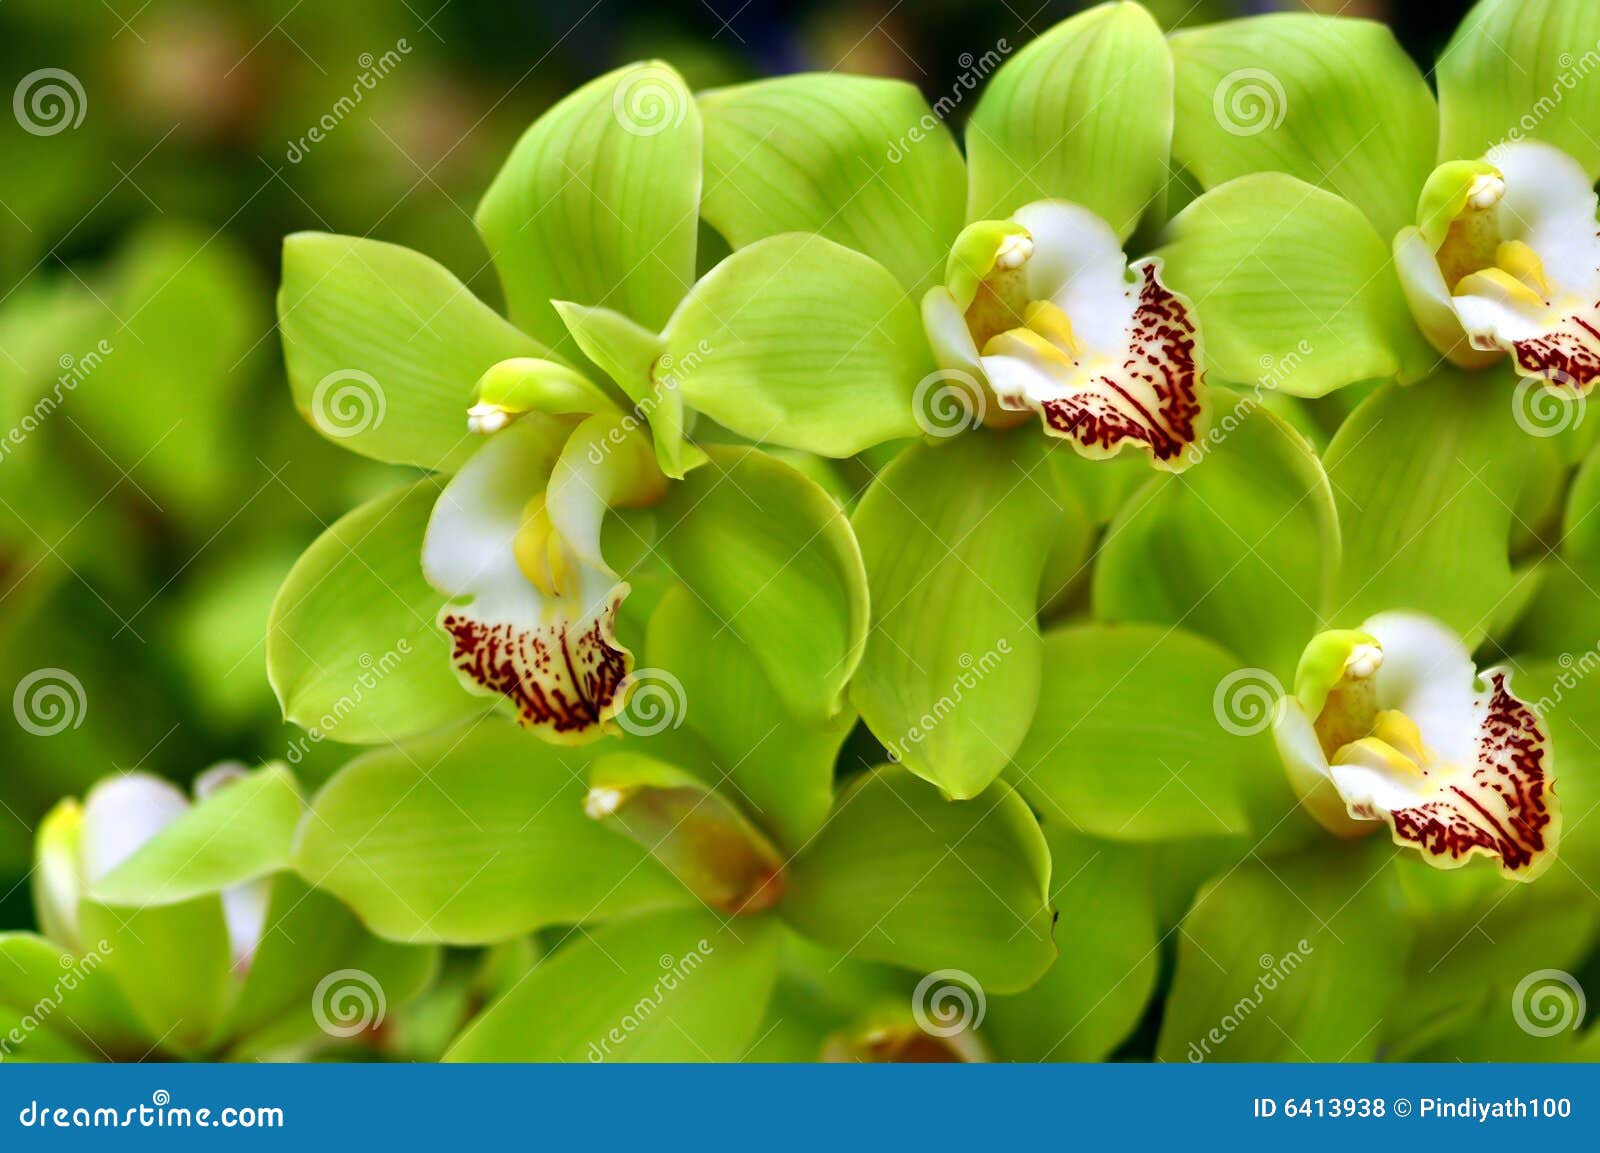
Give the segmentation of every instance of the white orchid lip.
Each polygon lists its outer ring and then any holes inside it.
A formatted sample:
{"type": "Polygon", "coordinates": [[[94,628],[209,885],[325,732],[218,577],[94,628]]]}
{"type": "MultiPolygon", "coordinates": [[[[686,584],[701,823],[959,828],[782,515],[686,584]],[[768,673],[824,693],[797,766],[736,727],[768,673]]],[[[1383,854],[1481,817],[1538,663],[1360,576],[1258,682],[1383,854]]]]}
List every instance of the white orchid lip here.
{"type": "Polygon", "coordinates": [[[947,286],[933,289],[924,302],[924,321],[942,367],[973,373],[985,384],[1000,413],[984,414],[987,424],[1005,424],[999,414],[1039,413],[1049,434],[1070,441],[1081,454],[1093,458],[1111,457],[1130,444],[1142,446],[1157,466],[1177,471],[1189,464],[1185,450],[1203,434],[1206,409],[1200,336],[1191,305],[1161,281],[1159,260],[1147,259],[1129,265],[1114,230],[1089,209],[1054,199],[1026,205],[1009,221],[987,221],[970,226],[955,243],[947,286]]]}
{"type": "Polygon", "coordinates": [[[1290,780],[1309,813],[1336,835],[1359,836],[1385,821],[1397,844],[1416,849],[1434,866],[1454,869],[1477,855],[1494,859],[1505,877],[1533,880],[1554,860],[1560,824],[1547,731],[1535,710],[1511,694],[1509,671],[1495,667],[1479,675],[1463,642],[1443,624],[1418,614],[1395,612],[1372,617],[1357,630],[1322,634],[1305,650],[1293,694],[1279,703],[1273,732],[1290,780]]]}
{"type": "Polygon", "coordinates": [[[1510,353],[1518,375],[1543,382],[1547,388],[1586,393],[1600,377],[1600,242],[1595,191],[1581,165],[1559,149],[1540,141],[1500,145],[1482,162],[1451,162],[1437,169],[1424,190],[1419,208],[1419,224],[1396,237],[1395,254],[1401,281],[1421,330],[1441,353],[1466,367],[1480,367],[1510,353]]]}
{"type": "Polygon", "coordinates": [[[533,412],[496,432],[444,488],[431,516],[421,557],[425,577],[451,600],[440,610],[439,625],[450,639],[452,664],[468,690],[508,700],[518,723],[556,744],[578,744],[616,730],[611,718],[622,703],[633,655],[617,641],[614,618],[630,587],[600,557],[600,528],[608,507],[652,502],[665,490],[648,437],[633,431],[615,437],[613,413],[583,420],[533,412]]]}

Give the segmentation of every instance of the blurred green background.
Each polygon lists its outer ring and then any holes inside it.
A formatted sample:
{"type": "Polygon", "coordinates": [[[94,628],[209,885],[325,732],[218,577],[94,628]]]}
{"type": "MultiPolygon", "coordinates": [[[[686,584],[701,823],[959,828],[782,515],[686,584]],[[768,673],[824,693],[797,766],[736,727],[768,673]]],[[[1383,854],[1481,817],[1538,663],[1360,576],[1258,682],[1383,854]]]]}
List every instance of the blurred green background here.
{"type": "MultiPolygon", "coordinates": [[[[394,480],[399,471],[364,461],[318,439],[295,413],[284,383],[271,303],[282,235],[302,228],[349,232],[409,245],[443,261],[488,301],[500,295],[470,221],[475,202],[519,134],[548,104],[588,78],[641,55],[669,58],[697,88],[799,69],[834,69],[902,76],[936,98],[1002,37],[1013,49],[1083,5],[1010,0],[833,2],[575,0],[572,4],[483,0],[5,0],[0,5],[0,76],[13,101],[0,126],[0,687],[13,696],[13,715],[0,725],[0,929],[31,925],[27,876],[34,825],[53,802],[115,769],[141,768],[185,781],[216,760],[297,757],[300,776],[313,785],[350,755],[334,744],[306,745],[280,718],[264,673],[263,633],[273,593],[295,557],[329,521],[394,480]]],[[[1301,6],[1386,19],[1426,68],[1467,4],[1425,4],[1150,0],[1167,27],[1301,6]]]]}

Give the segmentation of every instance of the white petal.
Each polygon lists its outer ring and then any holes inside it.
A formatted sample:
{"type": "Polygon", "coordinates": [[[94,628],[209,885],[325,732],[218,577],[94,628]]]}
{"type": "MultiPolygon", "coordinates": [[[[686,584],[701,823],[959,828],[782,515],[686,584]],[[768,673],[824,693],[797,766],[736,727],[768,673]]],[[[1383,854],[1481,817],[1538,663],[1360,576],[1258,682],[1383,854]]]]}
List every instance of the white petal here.
{"type": "MultiPolygon", "coordinates": [[[[514,546],[526,505],[546,488],[574,423],[525,418],[494,435],[446,486],[430,520],[423,547],[423,570],[432,585],[457,600],[441,609],[440,623],[452,640],[452,658],[464,684],[475,692],[506,697],[514,707],[518,722],[557,744],[581,743],[607,731],[630,665],[631,655],[615,641],[614,618],[628,587],[608,571],[580,562],[564,581],[560,595],[546,595],[527,578],[517,562],[514,546]]],[[[598,524],[592,540],[584,538],[584,547],[598,547],[598,524]]]]}
{"type": "Polygon", "coordinates": [[[1416,724],[1426,745],[1441,757],[1459,764],[1471,759],[1476,731],[1474,707],[1477,676],[1470,652],[1457,633],[1433,618],[1418,613],[1394,612],[1375,615],[1360,626],[1378,642],[1383,658],[1375,676],[1378,708],[1402,712],[1416,724]]]}
{"type": "Polygon", "coordinates": [[[1026,268],[1029,299],[1052,301],[1069,316],[1076,336],[1087,346],[1090,357],[1121,358],[1137,302],[1128,285],[1128,263],[1115,231],[1094,212],[1067,201],[1054,200],[1031,203],[1017,212],[1014,219],[1028,229],[1034,240],[1034,253],[1026,268]]]}
{"type": "Polygon", "coordinates": [[[1600,238],[1597,234],[1597,195],[1581,164],[1564,152],[1546,143],[1529,141],[1503,145],[1493,150],[1487,158],[1503,175],[1507,189],[1496,210],[1502,239],[1524,241],[1541,259],[1547,276],[1560,292],[1588,297],[1594,293],[1600,261],[1600,238]]]}
{"type": "Polygon", "coordinates": [[[223,910],[231,944],[234,965],[241,969],[248,966],[255,954],[264,930],[272,884],[269,877],[225,890],[221,895],[223,910]]]}
{"type": "Polygon", "coordinates": [[[148,774],[133,772],[104,780],[94,786],[85,799],[81,843],[84,881],[91,885],[108,874],[190,807],[189,799],[172,783],[148,774]]]}

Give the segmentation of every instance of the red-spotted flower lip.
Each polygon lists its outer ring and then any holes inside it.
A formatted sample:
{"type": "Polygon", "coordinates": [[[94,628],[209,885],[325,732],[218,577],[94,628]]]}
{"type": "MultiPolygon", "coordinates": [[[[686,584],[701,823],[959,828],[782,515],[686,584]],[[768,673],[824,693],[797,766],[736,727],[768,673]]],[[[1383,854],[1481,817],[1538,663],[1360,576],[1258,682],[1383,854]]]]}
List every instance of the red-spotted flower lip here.
{"type": "Polygon", "coordinates": [[[923,307],[930,340],[944,368],[971,372],[980,377],[1000,410],[1039,413],[1048,434],[1071,442],[1080,453],[1091,458],[1109,458],[1131,444],[1142,448],[1157,466],[1178,472],[1192,460],[1187,451],[1204,433],[1208,413],[1201,336],[1191,304],[1162,281],[1160,261],[1152,258],[1129,264],[1114,230],[1093,212],[1071,202],[1052,200],[1025,205],[1008,223],[988,222],[967,231],[986,230],[988,274],[931,291],[923,307]]]}
{"type": "Polygon", "coordinates": [[[1442,202],[1450,216],[1402,231],[1395,242],[1396,267],[1423,334],[1444,354],[1471,368],[1510,355],[1518,375],[1559,391],[1586,394],[1600,377],[1600,227],[1597,223],[1597,196],[1586,172],[1576,160],[1548,143],[1525,141],[1500,145],[1476,165],[1447,165],[1429,182],[1455,191],[1442,202]],[[1461,168],[1475,169],[1477,174],[1450,175],[1461,168]]]}
{"type": "Polygon", "coordinates": [[[1449,628],[1424,615],[1398,612],[1375,615],[1354,634],[1327,634],[1306,651],[1295,693],[1280,702],[1273,731],[1292,784],[1313,816],[1335,833],[1358,836],[1379,821],[1389,824],[1395,843],[1412,848],[1437,867],[1454,869],[1477,855],[1493,859],[1507,878],[1531,881],[1554,860],[1560,825],[1548,731],[1537,711],[1512,693],[1509,670],[1492,668],[1479,675],[1464,644],[1449,628]]]}
{"type": "Polygon", "coordinates": [[[452,664],[468,690],[505,699],[517,722],[554,744],[578,744],[617,730],[611,718],[623,705],[633,655],[617,640],[614,620],[629,587],[600,557],[601,524],[608,507],[632,501],[646,488],[657,497],[663,484],[648,440],[635,433],[613,445],[608,439],[612,416],[554,418],[537,413],[499,428],[442,490],[425,534],[421,567],[431,585],[451,600],[439,611],[439,624],[450,640],[452,664]],[[598,442],[609,451],[591,451],[598,442]]]}

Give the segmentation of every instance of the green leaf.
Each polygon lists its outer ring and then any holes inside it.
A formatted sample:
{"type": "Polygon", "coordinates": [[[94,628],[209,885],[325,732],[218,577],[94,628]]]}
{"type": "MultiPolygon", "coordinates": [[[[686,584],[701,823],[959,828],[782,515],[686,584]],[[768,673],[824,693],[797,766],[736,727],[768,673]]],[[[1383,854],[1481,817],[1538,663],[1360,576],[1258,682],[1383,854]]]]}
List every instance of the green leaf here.
{"type": "Polygon", "coordinates": [[[844,688],[860,661],[868,624],[866,576],[857,542],[843,511],[818,485],[787,465],[753,448],[711,447],[706,464],[672,487],[658,508],[661,530],[659,547],[677,575],[724,629],[730,630],[744,642],[787,708],[800,720],[819,723],[836,714],[844,705],[844,688]]]}
{"type": "Polygon", "coordinates": [[[790,853],[796,851],[820,828],[832,806],[834,763],[856,717],[848,708],[829,721],[809,722],[796,718],[784,705],[753,652],[733,630],[722,627],[685,587],[669,590],[650,618],[645,652],[648,665],[671,672],[683,688],[684,718],[715,752],[716,760],[708,765],[685,764],[714,784],[722,782],[762,828],[790,853]]]}
{"type": "Polygon", "coordinates": [[[1376,1055],[1381,1038],[1381,1025],[1402,979],[1409,936],[1391,869],[1392,847],[1373,840],[1352,844],[1324,840],[1319,850],[1270,861],[1249,859],[1204,889],[1185,920],[1179,942],[1176,974],[1155,1055],[1163,1061],[1369,1061],[1376,1055]]]}
{"type": "Polygon", "coordinates": [[[420,991],[436,970],[439,950],[431,946],[402,946],[375,938],[345,906],[331,896],[307,887],[299,878],[287,873],[275,876],[263,936],[244,983],[219,1032],[236,1047],[236,1055],[268,1055],[305,1041],[352,1036],[364,1016],[374,1029],[420,991]]]}
{"type": "Polygon", "coordinates": [[[296,781],[285,766],[276,763],[257,770],[218,789],[177,818],[89,889],[90,898],[110,905],[133,906],[176,904],[265,876],[288,866],[294,834],[304,807],[296,781]]]}
{"type": "Polygon", "coordinates": [[[1106,3],[1062,22],[1034,40],[994,74],[968,124],[966,138],[969,173],[968,220],[1002,219],[1036,199],[1065,199],[1086,206],[1106,220],[1124,240],[1152,206],[1160,207],[1173,129],[1173,67],[1168,47],[1154,18],[1138,3],[1106,3]]]}
{"type": "Polygon", "coordinates": [[[546,349],[502,319],[441,265],[404,247],[359,238],[317,233],[298,233],[285,238],[278,315],[286,365],[296,405],[313,428],[348,449],[384,461],[452,471],[479,446],[466,424],[477,380],[498,362],[515,357],[547,357],[546,349]]]}
{"type": "Polygon", "coordinates": [[[92,949],[79,956],[64,951],[57,944],[31,933],[0,933],[0,1059],[71,1061],[137,1059],[147,1053],[151,1042],[133,1016],[119,988],[104,967],[105,953],[92,949]]]}
{"type": "Polygon", "coordinates": [[[1135,1027],[1155,987],[1160,957],[1148,864],[1139,850],[1084,837],[1047,823],[1044,830],[1052,861],[1052,903],[1057,910],[1056,933],[1062,953],[1037,984],[1023,993],[989,998],[983,1031],[1003,1059],[1018,1061],[1094,1061],[1104,1059],[1135,1027]]]}
{"type": "Polygon", "coordinates": [[[639,844],[707,905],[723,913],[748,915],[765,911],[782,895],[783,856],[730,799],[686,770],[645,754],[626,752],[602,756],[592,765],[585,809],[592,819],[639,844]]]}
{"type": "Polygon", "coordinates": [[[889,272],[875,260],[816,235],[787,234],[760,240],[730,255],[696,284],[668,325],[665,335],[680,393],[689,406],[742,436],[835,457],[849,456],[882,441],[919,435],[912,399],[917,384],[933,367],[918,311],[889,272]]]}
{"type": "Polygon", "coordinates": [[[544,113],[523,135],[478,207],[475,220],[498,270],[512,316],[521,327],[555,348],[566,338],[552,300],[604,306],[627,315],[652,330],[659,330],[694,279],[698,210],[701,186],[701,130],[699,110],[679,75],[662,61],[633,63],[591,81],[544,113]]]}
{"type": "Polygon", "coordinates": [[[1593,128],[1600,119],[1600,95],[1588,81],[1600,42],[1600,9],[1585,0],[1480,0],[1463,21],[1437,63],[1441,126],[1440,161],[1481,158],[1495,145],[1525,139],[1542,140],[1561,148],[1582,163],[1592,180],[1600,176],[1600,145],[1593,128]]]}
{"type": "Polygon", "coordinates": [[[1126,505],[1103,543],[1093,589],[1095,616],[1107,621],[1139,621],[1186,628],[1220,643],[1247,665],[1263,669],[1282,680],[1291,677],[1304,647],[1321,623],[1323,605],[1338,565],[1339,535],[1328,478],[1308,444],[1282,421],[1247,398],[1231,409],[1223,395],[1203,461],[1183,474],[1159,477],[1126,505]]]}
{"type": "Polygon", "coordinates": [[[700,94],[699,103],[705,126],[706,189],[701,213],[736,249],[784,232],[814,232],[873,258],[893,273],[907,291],[918,297],[940,280],[948,252],[964,222],[965,168],[954,139],[917,89],[904,81],[831,73],[785,76],[700,94]]]}
{"type": "Polygon", "coordinates": [[[1416,327],[1394,271],[1389,246],[1352,203],[1281,173],[1242,176],[1197,199],[1172,224],[1173,241],[1160,250],[1166,282],[1194,302],[1203,335],[1207,367],[1225,382],[1300,396],[1316,396],[1373,378],[1414,380],[1429,371],[1438,359],[1416,327]]]}
{"type": "Polygon", "coordinates": [[[632,911],[680,905],[691,898],[642,848],[598,826],[583,814],[585,787],[577,754],[546,744],[508,724],[485,720],[463,730],[451,730],[357,758],[338,773],[315,798],[300,830],[294,865],[307,881],[347,902],[377,934],[398,941],[476,944],[501,940],[545,925],[601,919],[632,911]]]}
{"type": "Polygon", "coordinates": [[[703,910],[630,918],[568,940],[465,1029],[445,1058],[452,1061],[723,1061],[739,1061],[754,1040],[777,974],[780,932],[774,918],[738,918],[726,923],[703,910]]]}
{"type": "Polygon", "coordinates": [[[786,894],[777,910],[798,931],[852,958],[929,971],[960,968],[989,993],[1014,992],[1031,985],[1055,958],[1048,897],[1051,871],[1049,851],[1032,813],[1010,786],[997,781],[970,803],[954,804],[901,767],[886,766],[859,777],[842,795],[827,825],[791,866],[786,894]]]}
{"type": "Polygon", "coordinates": [[[1048,822],[1057,820],[1095,836],[1126,842],[1267,832],[1296,806],[1267,729],[1277,694],[1265,678],[1239,678],[1239,659],[1214,644],[1172,627],[1083,625],[1050,633],[1045,636],[1040,709],[1006,776],[1048,822]]]}
{"type": "Polygon", "coordinates": [[[448,638],[435,622],[446,599],[428,585],[421,571],[422,540],[440,485],[427,478],[367,502],[335,523],[303,554],[284,581],[273,606],[267,637],[267,672],[286,719],[323,738],[352,743],[392,742],[484,713],[488,702],[464,691],[454,671],[448,638]]]}
{"type": "Polygon", "coordinates": [[[209,1047],[225,1012],[232,989],[232,950],[220,896],[211,894],[179,903],[138,907],[113,907],[86,899],[80,906],[80,935],[85,942],[105,942],[105,948],[95,947],[103,955],[105,969],[116,979],[134,1013],[151,1038],[169,1052],[197,1056],[209,1047]]]}
{"type": "Polygon", "coordinates": [[[1483,637],[1497,607],[1514,583],[1507,550],[1513,510],[1534,441],[1513,423],[1513,390],[1506,369],[1471,375],[1448,366],[1428,380],[1408,388],[1387,387],[1372,395],[1341,427],[1325,455],[1327,470],[1337,499],[1344,549],[1332,621],[1349,628],[1376,612],[1403,608],[1428,614],[1451,626],[1473,646],[1483,637]]]}
{"type": "Polygon", "coordinates": [[[1031,429],[1011,433],[969,432],[941,445],[913,445],[880,472],[852,518],[867,568],[875,619],[851,696],[867,725],[896,759],[958,800],[978,794],[996,777],[1024,737],[1038,701],[1040,640],[1036,620],[1040,581],[1062,508],[1044,461],[1047,450],[1031,429]]]}
{"type": "Polygon", "coordinates": [[[1421,73],[1385,25],[1373,21],[1298,13],[1280,13],[1216,24],[1177,33],[1170,40],[1176,71],[1176,121],[1173,155],[1209,189],[1251,172],[1280,171],[1333,192],[1358,206],[1385,241],[1414,221],[1418,197],[1435,161],[1439,120],[1433,96],[1421,73]]]}

